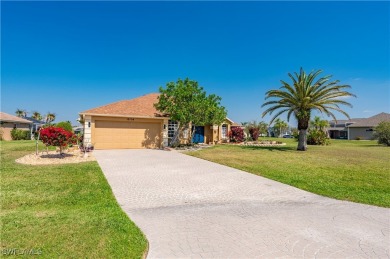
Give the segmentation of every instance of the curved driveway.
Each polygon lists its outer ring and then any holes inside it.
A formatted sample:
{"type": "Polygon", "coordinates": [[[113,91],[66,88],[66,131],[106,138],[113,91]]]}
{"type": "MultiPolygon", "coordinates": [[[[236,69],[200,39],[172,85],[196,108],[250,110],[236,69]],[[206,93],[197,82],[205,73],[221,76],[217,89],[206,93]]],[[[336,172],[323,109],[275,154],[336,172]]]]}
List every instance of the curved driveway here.
{"type": "Polygon", "coordinates": [[[338,258],[390,258],[390,209],[382,208],[336,200],[320,196],[274,181],[235,169],[182,154],[174,151],[146,150],[97,150],[95,155],[120,205],[129,216],[144,232],[150,244],[148,258],[271,258],[278,257],[311,258],[315,257],[338,258]]]}

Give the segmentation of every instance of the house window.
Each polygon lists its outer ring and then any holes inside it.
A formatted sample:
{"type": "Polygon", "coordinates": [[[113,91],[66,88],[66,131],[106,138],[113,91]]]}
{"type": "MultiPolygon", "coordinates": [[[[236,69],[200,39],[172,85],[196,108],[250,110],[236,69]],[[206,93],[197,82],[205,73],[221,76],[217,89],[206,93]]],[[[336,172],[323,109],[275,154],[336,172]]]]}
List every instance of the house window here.
{"type": "Polygon", "coordinates": [[[170,140],[174,137],[176,132],[177,132],[178,128],[178,123],[175,121],[169,120],[168,123],[168,139],[170,140]]]}
{"type": "Polygon", "coordinates": [[[228,128],[226,124],[223,124],[222,127],[222,137],[221,135],[222,139],[226,139],[227,137],[227,130],[228,128]]]}

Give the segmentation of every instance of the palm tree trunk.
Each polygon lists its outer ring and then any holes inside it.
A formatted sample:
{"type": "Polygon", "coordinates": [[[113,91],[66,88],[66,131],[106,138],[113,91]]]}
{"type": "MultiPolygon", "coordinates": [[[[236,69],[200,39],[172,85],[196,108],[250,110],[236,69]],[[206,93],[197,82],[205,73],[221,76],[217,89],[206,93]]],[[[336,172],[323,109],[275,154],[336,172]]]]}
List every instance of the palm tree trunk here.
{"type": "Polygon", "coordinates": [[[299,132],[298,141],[298,145],[297,150],[300,151],[306,151],[307,149],[307,129],[300,129],[299,132]]]}

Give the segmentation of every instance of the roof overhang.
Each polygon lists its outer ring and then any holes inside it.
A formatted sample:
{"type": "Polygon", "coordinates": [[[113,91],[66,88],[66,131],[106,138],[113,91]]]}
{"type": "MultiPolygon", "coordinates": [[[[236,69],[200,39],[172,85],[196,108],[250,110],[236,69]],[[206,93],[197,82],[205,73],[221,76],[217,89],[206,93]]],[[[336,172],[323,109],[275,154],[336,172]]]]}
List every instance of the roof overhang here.
{"type": "Polygon", "coordinates": [[[20,123],[31,124],[34,122],[28,121],[27,120],[25,121],[11,120],[8,119],[0,119],[0,122],[5,122],[20,123]]]}
{"type": "Polygon", "coordinates": [[[90,116],[107,117],[111,117],[128,118],[136,118],[151,119],[155,119],[159,120],[164,119],[169,119],[169,117],[163,117],[165,116],[158,117],[134,115],[112,114],[106,114],[88,113],[79,113],[82,117],[86,116],[90,116]]]}

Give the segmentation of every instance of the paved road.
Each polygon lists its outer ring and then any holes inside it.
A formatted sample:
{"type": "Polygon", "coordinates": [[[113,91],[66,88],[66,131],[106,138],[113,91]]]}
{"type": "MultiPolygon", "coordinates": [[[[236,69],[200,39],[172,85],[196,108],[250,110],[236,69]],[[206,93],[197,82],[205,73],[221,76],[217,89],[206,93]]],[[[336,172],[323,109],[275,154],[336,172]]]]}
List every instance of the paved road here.
{"type": "Polygon", "coordinates": [[[150,244],[148,258],[269,258],[280,257],[311,258],[315,257],[338,258],[390,258],[390,209],[335,200],[313,194],[258,176],[175,152],[152,150],[107,150],[95,151],[95,155],[119,203],[132,220],[143,230],[150,244]]]}

